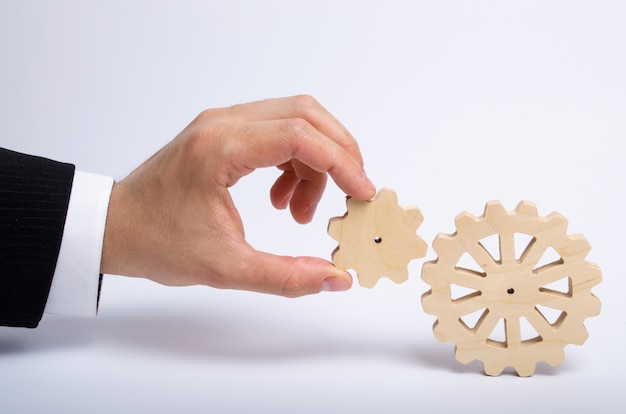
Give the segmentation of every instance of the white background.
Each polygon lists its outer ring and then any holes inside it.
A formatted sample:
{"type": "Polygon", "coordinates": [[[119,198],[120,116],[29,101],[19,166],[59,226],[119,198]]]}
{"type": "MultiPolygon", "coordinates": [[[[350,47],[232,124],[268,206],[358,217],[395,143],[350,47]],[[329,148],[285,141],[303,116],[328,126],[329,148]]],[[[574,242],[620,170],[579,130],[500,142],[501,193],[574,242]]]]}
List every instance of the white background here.
{"type": "MultiPolygon", "coordinates": [[[[588,259],[603,268],[603,282],[593,290],[603,303],[601,315],[585,321],[590,337],[583,346],[566,346],[566,361],[555,369],[541,362],[534,377],[521,379],[510,370],[495,378],[484,376],[479,361],[464,366],[454,360],[452,343],[438,344],[430,330],[435,318],[422,312],[419,296],[429,288],[420,278],[421,263],[436,257],[431,247],[426,258],[410,262],[410,280],[400,286],[385,280],[369,291],[355,284],[351,291],[292,299],[199,287],[171,289],[145,281],[106,275],[99,317],[91,319],[46,316],[37,330],[0,328],[0,413],[191,413],[220,412],[295,413],[512,412],[624,412],[623,379],[626,340],[623,259],[625,169],[622,147],[626,134],[626,3],[597,1],[316,1],[0,1],[0,145],[76,164],[79,169],[121,178],[177,134],[201,109],[306,92],[314,96],[343,122],[359,140],[369,174],[377,186],[395,188],[402,205],[418,205],[426,219],[417,233],[430,244],[438,232],[454,233],[454,216],[465,210],[480,216],[486,201],[499,199],[511,210],[523,199],[535,201],[542,216],[557,210],[569,219],[569,233],[583,233],[593,247],[588,259]]],[[[272,210],[267,192],[278,172],[264,169],[246,178],[234,190],[250,242],[258,248],[282,254],[329,256],[337,243],[326,234],[327,219],[345,213],[344,198],[332,182],[313,222],[306,226],[294,225],[287,213],[272,210]]]]}

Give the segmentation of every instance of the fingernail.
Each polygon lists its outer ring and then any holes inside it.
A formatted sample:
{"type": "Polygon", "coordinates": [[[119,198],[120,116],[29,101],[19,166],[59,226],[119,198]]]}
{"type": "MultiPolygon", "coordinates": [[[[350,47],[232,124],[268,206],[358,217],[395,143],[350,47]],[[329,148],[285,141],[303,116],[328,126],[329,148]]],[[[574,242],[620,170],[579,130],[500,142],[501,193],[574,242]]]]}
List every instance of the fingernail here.
{"type": "Polygon", "coordinates": [[[322,282],[322,286],[321,290],[330,292],[337,291],[344,291],[349,289],[349,285],[343,278],[335,277],[328,277],[322,282]]]}
{"type": "Polygon", "coordinates": [[[375,186],[370,179],[369,179],[364,170],[363,171],[363,179],[365,183],[366,186],[369,187],[370,190],[373,195],[371,199],[369,201],[373,200],[376,194],[376,190],[377,191],[375,186]]]}

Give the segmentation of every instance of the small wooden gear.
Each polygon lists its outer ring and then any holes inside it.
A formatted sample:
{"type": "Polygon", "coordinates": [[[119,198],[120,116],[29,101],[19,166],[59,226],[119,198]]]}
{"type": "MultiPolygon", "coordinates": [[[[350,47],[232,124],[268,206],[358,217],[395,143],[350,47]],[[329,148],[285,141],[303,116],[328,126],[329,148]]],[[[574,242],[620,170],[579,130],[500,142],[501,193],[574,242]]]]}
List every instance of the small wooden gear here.
{"type": "Polygon", "coordinates": [[[427,244],[415,233],[423,221],[423,216],[418,208],[400,208],[395,191],[388,189],[381,189],[373,201],[363,201],[352,198],[347,199],[347,212],[344,216],[331,218],[328,227],[328,234],[340,244],[332,254],[333,263],[339,268],[356,270],[360,286],[372,288],[380,278],[385,276],[397,283],[402,283],[408,279],[407,265],[412,259],[424,257],[427,250],[427,244]]]}
{"type": "Polygon", "coordinates": [[[584,261],[591,247],[582,235],[566,235],[567,220],[556,212],[541,218],[534,204],[523,200],[513,212],[508,211],[498,202],[487,203],[482,217],[476,217],[466,212],[456,217],[456,232],[452,234],[438,234],[432,245],[439,258],[423,264],[422,279],[432,288],[421,297],[424,311],[437,317],[433,327],[434,335],[440,342],[451,341],[455,343],[455,358],[463,364],[476,360],[482,361],[486,375],[500,375],[506,366],[514,367],[520,377],[534,374],[537,361],[545,361],[554,367],[564,361],[564,346],[571,343],[581,345],[589,336],[583,323],[586,318],[599,314],[601,303],[590,291],[602,280],[598,265],[584,261]],[[530,240],[521,254],[516,255],[516,234],[526,234],[530,240]],[[545,265],[541,262],[547,251],[555,251],[557,259],[545,265]],[[472,270],[461,258],[468,255],[479,266],[472,270]],[[491,253],[486,246],[490,237],[495,237],[496,253],[491,253]],[[462,294],[454,298],[453,287],[462,287],[462,294]],[[503,328],[499,338],[494,335],[494,330],[499,325],[503,328]],[[564,288],[553,288],[562,281],[564,288]]]}

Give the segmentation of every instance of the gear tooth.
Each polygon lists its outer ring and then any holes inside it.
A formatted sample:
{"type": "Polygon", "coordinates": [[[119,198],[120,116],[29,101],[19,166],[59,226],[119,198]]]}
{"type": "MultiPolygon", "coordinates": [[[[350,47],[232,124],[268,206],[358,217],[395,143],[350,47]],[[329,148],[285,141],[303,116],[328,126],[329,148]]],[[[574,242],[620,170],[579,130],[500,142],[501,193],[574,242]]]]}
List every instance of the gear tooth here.
{"type": "Polygon", "coordinates": [[[423,263],[421,273],[421,277],[423,281],[432,286],[436,280],[438,276],[437,260],[433,260],[435,261],[431,261],[423,263]]]}
{"type": "Polygon", "coordinates": [[[582,345],[588,339],[589,335],[587,330],[585,326],[581,324],[572,332],[562,338],[569,343],[576,345],[582,345]]]}
{"type": "Polygon", "coordinates": [[[515,209],[515,212],[522,215],[531,216],[538,216],[538,211],[536,206],[535,203],[525,200],[521,200],[523,201],[520,201],[515,209]]]}
{"type": "Polygon", "coordinates": [[[362,273],[358,273],[357,271],[358,281],[359,279],[359,284],[361,287],[368,288],[370,289],[374,287],[378,281],[378,277],[372,277],[368,274],[362,273]]]}
{"type": "Polygon", "coordinates": [[[391,273],[387,276],[388,278],[389,279],[398,284],[400,284],[408,280],[408,271],[406,267],[403,267],[405,268],[399,269],[391,273]]]}
{"type": "Polygon", "coordinates": [[[543,219],[547,226],[555,235],[560,233],[561,237],[565,237],[566,235],[568,224],[568,220],[564,216],[557,212],[552,212],[543,219]]]}
{"type": "Polygon", "coordinates": [[[571,235],[566,237],[561,248],[557,249],[557,250],[561,256],[575,256],[584,255],[581,257],[586,257],[591,250],[591,246],[587,240],[584,236],[579,234],[571,235]]]}
{"type": "Polygon", "coordinates": [[[597,264],[590,262],[585,262],[586,264],[586,268],[591,275],[593,275],[593,278],[596,282],[596,284],[602,281],[602,273],[600,268],[597,264]]]}
{"type": "Polygon", "coordinates": [[[457,345],[455,348],[454,356],[457,361],[465,365],[475,360],[476,360],[476,358],[474,353],[461,347],[457,345]]]}
{"type": "Polygon", "coordinates": [[[502,364],[487,360],[483,361],[484,371],[486,375],[491,376],[497,376],[501,375],[504,370],[506,366],[502,364]]]}
{"type": "Polygon", "coordinates": [[[601,308],[601,301],[592,293],[591,292],[589,299],[588,297],[588,302],[585,308],[589,313],[590,316],[596,316],[600,314],[601,308]]]}
{"type": "Polygon", "coordinates": [[[501,202],[496,200],[494,200],[486,203],[484,210],[483,217],[487,218],[496,217],[507,215],[507,211],[501,202]]]}
{"type": "MultiPolygon", "coordinates": [[[[440,292],[433,292],[432,294],[422,298],[422,307],[425,313],[436,316],[445,310],[441,303],[447,303],[443,301],[446,299],[440,292]]],[[[448,332],[449,328],[440,328],[442,332],[448,332]]],[[[448,326],[444,322],[443,327],[448,326]]]]}
{"type": "Polygon", "coordinates": [[[414,245],[413,249],[415,253],[413,257],[417,259],[420,258],[424,257],[427,253],[428,247],[427,243],[422,239],[418,237],[414,240],[414,245]]]}
{"type": "Polygon", "coordinates": [[[335,217],[330,219],[328,225],[327,229],[327,233],[336,241],[340,241],[343,227],[343,221],[345,216],[341,217],[335,217]]]}
{"type": "Polygon", "coordinates": [[[349,260],[346,259],[346,252],[342,251],[340,246],[337,246],[333,252],[332,258],[331,258],[333,263],[337,269],[346,270],[353,268],[349,260]]]}
{"type": "Polygon", "coordinates": [[[334,265],[338,268],[344,270],[348,269],[350,267],[349,265],[345,263],[343,252],[339,246],[337,247],[336,247],[332,254],[331,259],[334,265]]]}
{"type": "Polygon", "coordinates": [[[597,264],[590,262],[585,262],[586,268],[590,275],[593,275],[592,278],[597,281],[598,284],[602,279],[602,273],[600,268],[597,264]]]}
{"type": "Polygon", "coordinates": [[[536,368],[536,363],[531,363],[533,364],[525,364],[521,366],[516,366],[515,369],[519,377],[528,377],[532,376],[535,372],[536,368]]]}
{"type": "Polygon", "coordinates": [[[557,366],[563,363],[565,359],[565,354],[562,348],[557,348],[559,349],[555,349],[553,353],[548,356],[545,360],[545,362],[546,362],[553,367],[557,366]]]}
{"type": "MultiPolygon", "coordinates": [[[[346,199],[346,206],[349,211],[351,207],[362,202],[362,200],[357,199],[350,196],[347,196],[346,199]]],[[[374,200],[378,195],[379,194],[376,194],[374,200]]],[[[348,214],[347,212],[346,215],[348,214]]]]}
{"type": "Polygon", "coordinates": [[[393,204],[398,204],[398,200],[397,195],[395,191],[389,188],[381,188],[377,194],[375,198],[378,199],[384,199],[393,204]]]}
{"type": "Polygon", "coordinates": [[[456,233],[451,235],[447,234],[441,233],[437,235],[432,244],[433,249],[438,255],[440,251],[441,252],[448,252],[457,250],[455,245],[457,241],[456,233]]]}
{"type": "Polygon", "coordinates": [[[439,328],[438,328],[440,324],[439,321],[440,320],[435,320],[432,326],[432,330],[436,340],[439,342],[444,342],[443,339],[440,339],[437,333],[439,328]]]}
{"type": "Polygon", "coordinates": [[[425,313],[429,314],[434,315],[437,309],[438,302],[437,297],[433,295],[432,289],[422,295],[421,300],[422,307],[425,313]]]}
{"type": "Polygon", "coordinates": [[[410,207],[412,208],[408,208],[404,209],[405,213],[405,215],[416,228],[420,226],[423,222],[424,218],[421,211],[418,208],[414,207],[410,207]]]}
{"type": "Polygon", "coordinates": [[[448,341],[447,337],[446,332],[443,325],[437,320],[433,325],[433,333],[435,337],[438,341],[443,343],[448,341]]]}
{"type": "Polygon", "coordinates": [[[464,212],[460,214],[455,218],[455,223],[457,231],[463,229],[470,228],[480,221],[480,218],[477,217],[468,212],[464,212]]]}
{"type": "MultiPolygon", "coordinates": [[[[594,316],[600,313],[601,304],[598,298],[592,293],[588,291],[586,292],[574,292],[574,295],[569,300],[570,302],[567,308],[563,310],[567,315],[563,323],[570,323],[570,321],[574,320],[581,324],[585,317],[594,316]]],[[[563,329],[567,331],[571,329],[563,329]]]]}

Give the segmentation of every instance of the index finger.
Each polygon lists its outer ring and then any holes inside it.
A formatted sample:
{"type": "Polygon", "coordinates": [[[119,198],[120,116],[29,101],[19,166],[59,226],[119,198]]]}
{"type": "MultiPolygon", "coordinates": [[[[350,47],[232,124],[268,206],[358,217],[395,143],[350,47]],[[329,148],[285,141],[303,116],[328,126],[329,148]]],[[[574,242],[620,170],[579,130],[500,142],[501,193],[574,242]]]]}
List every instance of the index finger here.
{"type": "Polygon", "coordinates": [[[257,122],[243,126],[234,123],[233,126],[246,129],[232,135],[243,138],[230,141],[230,150],[234,152],[230,158],[238,168],[237,177],[231,177],[231,181],[235,182],[244,175],[257,168],[281,165],[295,159],[321,173],[328,173],[339,187],[347,194],[363,200],[367,200],[373,198],[376,192],[375,187],[367,177],[360,163],[342,146],[335,141],[326,136],[303,119],[294,118],[285,120],[257,122]]]}

